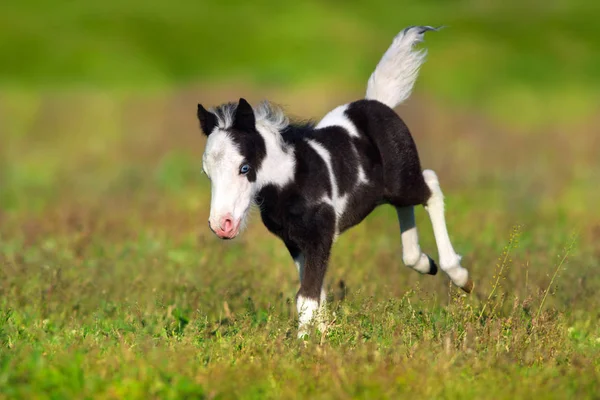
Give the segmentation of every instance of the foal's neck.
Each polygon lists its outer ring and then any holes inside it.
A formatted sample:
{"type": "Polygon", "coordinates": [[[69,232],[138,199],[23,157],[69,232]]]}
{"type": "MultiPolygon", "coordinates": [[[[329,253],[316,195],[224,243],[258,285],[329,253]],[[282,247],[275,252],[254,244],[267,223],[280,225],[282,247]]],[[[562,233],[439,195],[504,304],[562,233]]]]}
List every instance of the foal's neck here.
{"type": "Polygon", "coordinates": [[[293,147],[285,143],[279,132],[261,132],[266,146],[266,156],[261,166],[261,172],[258,177],[257,181],[259,190],[267,185],[274,185],[279,187],[283,187],[293,181],[294,177],[296,161],[293,147]]]}

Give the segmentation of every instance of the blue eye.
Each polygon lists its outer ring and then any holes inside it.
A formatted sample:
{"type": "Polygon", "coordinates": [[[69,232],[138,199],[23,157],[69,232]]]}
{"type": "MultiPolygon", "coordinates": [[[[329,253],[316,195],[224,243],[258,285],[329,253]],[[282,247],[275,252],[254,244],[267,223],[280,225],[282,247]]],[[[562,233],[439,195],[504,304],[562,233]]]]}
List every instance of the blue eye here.
{"type": "Polygon", "coordinates": [[[250,169],[250,166],[247,164],[245,164],[240,167],[240,174],[242,174],[244,175],[248,173],[250,169]]]}

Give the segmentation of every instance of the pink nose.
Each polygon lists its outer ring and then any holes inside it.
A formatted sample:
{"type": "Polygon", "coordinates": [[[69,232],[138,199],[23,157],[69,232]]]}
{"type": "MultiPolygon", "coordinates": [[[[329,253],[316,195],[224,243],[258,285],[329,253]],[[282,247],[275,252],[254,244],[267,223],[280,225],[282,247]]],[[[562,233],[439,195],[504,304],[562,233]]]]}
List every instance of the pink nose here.
{"type": "Polygon", "coordinates": [[[233,218],[231,214],[227,214],[221,218],[219,223],[221,229],[223,233],[228,234],[232,233],[233,229],[234,229],[233,218]]]}
{"type": "Polygon", "coordinates": [[[212,231],[219,237],[223,239],[233,239],[238,233],[240,224],[240,220],[236,221],[233,217],[231,213],[227,213],[218,220],[218,224],[216,223],[213,224],[209,219],[209,226],[212,231]]]}

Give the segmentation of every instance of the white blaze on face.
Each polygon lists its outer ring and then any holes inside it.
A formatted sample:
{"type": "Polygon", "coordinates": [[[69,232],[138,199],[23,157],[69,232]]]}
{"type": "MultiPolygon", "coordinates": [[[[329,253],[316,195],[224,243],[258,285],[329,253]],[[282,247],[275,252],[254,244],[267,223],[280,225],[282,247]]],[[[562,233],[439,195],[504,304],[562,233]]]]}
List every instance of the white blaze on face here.
{"type": "Polygon", "coordinates": [[[239,149],[226,131],[217,129],[208,137],[203,158],[204,170],[211,181],[211,204],[209,222],[211,228],[220,238],[232,238],[237,235],[250,207],[254,194],[254,184],[248,180],[247,176],[240,174],[240,168],[246,161],[239,149]]]}

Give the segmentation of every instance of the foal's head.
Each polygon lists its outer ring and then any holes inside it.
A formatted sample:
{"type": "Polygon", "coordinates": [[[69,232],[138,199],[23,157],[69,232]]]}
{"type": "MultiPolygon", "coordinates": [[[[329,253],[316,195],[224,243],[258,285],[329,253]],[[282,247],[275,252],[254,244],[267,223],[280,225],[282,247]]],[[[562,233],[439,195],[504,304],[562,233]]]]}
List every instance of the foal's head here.
{"type": "Polygon", "coordinates": [[[204,171],[211,181],[211,205],[209,223],[211,230],[222,239],[231,239],[237,236],[243,222],[247,215],[253,199],[258,189],[257,178],[266,155],[266,148],[265,141],[256,129],[256,119],[253,109],[246,100],[240,99],[238,104],[230,103],[218,107],[212,112],[206,110],[203,106],[199,104],[197,113],[202,130],[207,137],[206,147],[203,157],[203,167],[204,171]]]}

